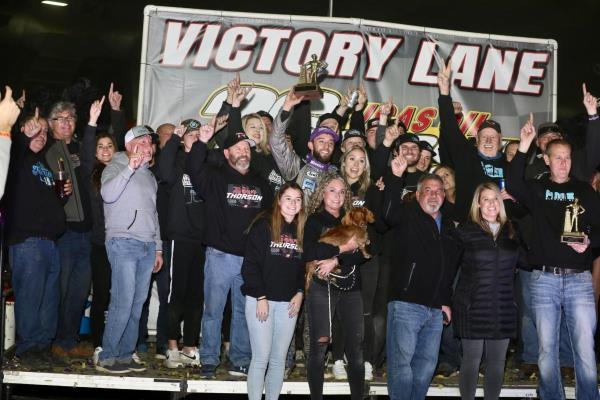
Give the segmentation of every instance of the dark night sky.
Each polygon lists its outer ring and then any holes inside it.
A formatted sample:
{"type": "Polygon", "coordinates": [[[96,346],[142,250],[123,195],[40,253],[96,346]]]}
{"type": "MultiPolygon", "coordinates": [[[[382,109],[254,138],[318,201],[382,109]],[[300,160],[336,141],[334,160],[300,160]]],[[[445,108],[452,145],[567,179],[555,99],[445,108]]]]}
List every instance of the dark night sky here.
{"type": "MultiPolygon", "coordinates": [[[[69,0],[69,6],[64,8],[42,5],[39,0],[0,0],[0,48],[2,52],[0,67],[0,84],[9,84],[19,91],[23,87],[29,90],[42,86],[59,91],[82,75],[88,77],[101,88],[106,88],[111,80],[125,94],[129,114],[133,116],[132,97],[137,94],[143,11],[143,7],[149,3],[138,0],[69,0]]],[[[581,104],[581,82],[587,82],[591,92],[600,95],[600,52],[598,22],[600,15],[600,0],[571,1],[509,0],[492,3],[472,0],[458,1],[429,0],[423,1],[407,0],[365,2],[335,0],[334,17],[352,17],[439,28],[530,37],[553,38],[558,41],[559,117],[567,117],[583,111],[581,104]]],[[[203,1],[182,0],[151,2],[158,5],[237,11],[326,16],[328,12],[329,0],[279,0],[243,1],[237,0],[203,1]]]]}

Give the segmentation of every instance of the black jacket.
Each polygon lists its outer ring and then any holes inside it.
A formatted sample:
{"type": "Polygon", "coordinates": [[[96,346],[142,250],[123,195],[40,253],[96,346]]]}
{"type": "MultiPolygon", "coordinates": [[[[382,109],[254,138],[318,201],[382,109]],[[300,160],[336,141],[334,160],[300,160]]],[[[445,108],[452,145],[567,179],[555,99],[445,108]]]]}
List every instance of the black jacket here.
{"type": "MultiPolygon", "coordinates": [[[[479,154],[477,148],[470,143],[460,130],[452,105],[452,100],[451,96],[440,95],[438,100],[440,117],[440,139],[439,143],[440,153],[451,160],[442,159],[442,163],[452,164],[456,177],[456,217],[461,221],[466,221],[474,193],[478,185],[485,182],[491,181],[497,184],[504,178],[508,164],[505,157],[500,153],[498,158],[489,159],[479,154]]],[[[511,200],[505,200],[505,206],[510,217],[514,215],[523,215],[524,211],[511,200]]]]}
{"type": "Polygon", "coordinates": [[[47,164],[43,150],[37,153],[32,152],[29,148],[30,139],[20,132],[14,135],[14,140],[6,192],[7,208],[7,222],[8,244],[16,244],[24,241],[30,237],[40,237],[55,240],[66,230],[66,215],[63,207],[66,202],[59,199],[56,192],[53,172],[47,164]]]}
{"type": "Polygon", "coordinates": [[[399,195],[400,179],[389,178],[386,182],[383,210],[385,222],[394,229],[393,235],[394,247],[390,249],[392,270],[390,275],[389,290],[389,301],[401,301],[418,304],[434,308],[439,308],[443,305],[451,305],[452,283],[455,275],[460,249],[454,224],[447,216],[442,215],[440,231],[433,217],[423,211],[417,201],[402,203],[399,195]]]}
{"type": "Polygon", "coordinates": [[[241,288],[242,293],[256,298],[266,296],[268,300],[275,301],[289,302],[296,293],[304,291],[304,264],[302,251],[298,248],[296,233],[296,226],[285,223],[281,232],[281,236],[278,242],[272,242],[269,223],[266,218],[261,218],[253,224],[249,233],[241,272],[244,282],[241,288]]]}
{"type": "MultiPolygon", "coordinates": [[[[304,238],[304,248],[306,261],[321,260],[329,259],[337,256],[342,275],[349,275],[353,268],[355,268],[355,273],[351,275],[344,281],[339,283],[346,287],[351,287],[351,290],[360,290],[360,274],[356,267],[360,268],[360,266],[367,261],[359,250],[349,253],[339,253],[339,247],[324,243],[319,242],[320,237],[329,229],[341,225],[341,221],[344,215],[343,209],[338,219],[325,210],[321,210],[310,215],[307,220],[305,227],[304,238]]],[[[320,284],[325,285],[326,281],[313,277],[313,282],[320,284]]],[[[338,290],[332,284],[331,289],[338,290]]]]}
{"type": "Polygon", "coordinates": [[[245,175],[241,174],[226,163],[220,167],[211,166],[206,161],[208,149],[205,143],[198,141],[193,146],[186,158],[184,172],[189,175],[194,189],[206,201],[207,217],[207,229],[205,233],[205,244],[224,252],[240,256],[244,256],[246,237],[243,233],[249,226],[258,213],[272,205],[273,195],[269,184],[251,170],[245,175]]]}
{"type": "Polygon", "coordinates": [[[548,175],[536,180],[525,181],[524,176],[526,157],[525,153],[517,152],[508,169],[507,188],[513,196],[531,212],[533,221],[528,259],[531,266],[547,266],[585,270],[590,268],[591,262],[591,247],[600,245],[600,203],[597,195],[589,184],[573,177],[567,182],[559,184],[551,181],[548,175]],[[586,211],[579,217],[579,230],[588,234],[592,245],[583,253],[578,253],[566,244],[561,243],[560,239],[564,229],[564,220],[566,208],[575,198],[579,199],[579,203],[586,211]]]}
{"type": "Polygon", "coordinates": [[[468,222],[457,229],[459,237],[463,247],[463,253],[459,278],[454,294],[452,311],[455,335],[462,338],[473,339],[497,339],[512,338],[516,336],[517,328],[517,308],[515,303],[514,286],[514,276],[516,267],[522,251],[518,241],[510,238],[507,225],[503,227],[496,240],[478,225],[472,222],[468,222]]]}

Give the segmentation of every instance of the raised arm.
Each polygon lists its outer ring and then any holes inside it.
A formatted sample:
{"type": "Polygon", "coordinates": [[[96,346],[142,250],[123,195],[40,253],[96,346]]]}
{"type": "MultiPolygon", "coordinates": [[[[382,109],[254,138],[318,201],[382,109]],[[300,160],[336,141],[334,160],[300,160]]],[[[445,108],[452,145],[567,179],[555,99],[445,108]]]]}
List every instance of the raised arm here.
{"type": "Polygon", "coordinates": [[[185,160],[184,171],[190,178],[193,187],[203,198],[207,198],[210,188],[209,176],[206,162],[208,150],[207,144],[213,136],[215,129],[212,124],[201,125],[199,139],[193,145],[185,160]]]}
{"type": "Polygon", "coordinates": [[[175,129],[174,133],[165,145],[159,154],[158,173],[160,180],[164,182],[169,188],[176,183],[177,177],[176,159],[180,144],[185,129],[182,125],[175,129]]]}
{"type": "Polygon", "coordinates": [[[0,102],[0,198],[4,197],[3,196],[6,182],[10,159],[11,139],[11,130],[17,119],[20,113],[20,109],[12,97],[12,91],[10,87],[6,86],[5,89],[5,95],[0,102]]]}
{"type": "Polygon", "coordinates": [[[588,121],[586,129],[586,138],[585,149],[586,161],[584,167],[585,168],[583,180],[588,181],[592,177],[600,163],[600,118],[598,115],[598,99],[592,95],[587,90],[586,84],[583,82],[583,103],[586,109],[588,117],[588,121]]]}
{"type": "Polygon", "coordinates": [[[390,156],[392,146],[396,139],[400,136],[401,132],[397,122],[396,124],[390,126],[385,129],[385,135],[381,144],[379,144],[372,156],[371,161],[371,179],[376,180],[385,175],[388,168],[388,163],[390,156]]]}
{"type": "Polygon", "coordinates": [[[507,190],[519,202],[532,211],[534,200],[533,193],[530,187],[526,184],[525,177],[526,157],[530,146],[536,136],[536,131],[533,122],[533,116],[530,112],[530,117],[521,130],[520,135],[520,141],[518,151],[514,158],[509,164],[506,179],[507,190]]]}
{"type": "Polygon", "coordinates": [[[293,111],[293,107],[302,101],[304,97],[296,95],[292,89],[288,94],[282,108],[275,118],[273,125],[273,131],[269,139],[269,142],[273,157],[284,179],[288,181],[295,179],[299,172],[301,160],[285,137],[285,133],[293,111]]]}
{"type": "Polygon", "coordinates": [[[403,176],[407,166],[407,161],[400,153],[392,160],[391,167],[391,174],[386,175],[385,180],[385,185],[382,208],[380,216],[387,225],[391,227],[394,227],[402,223],[402,210],[403,208],[401,204],[402,198],[402,193],[404,186],[404,181],[403,176]]]}
{"type": "Polygon", "coordinates": [[[97,121],[100,115],[102,107],[105,97],[103,96],[101,100],[97,100],[92,103],[90,107],[90,115],[88,124],[84,129],[82,144],[81,159],[81,167],[84,176],[89,177],[91,176],[95,163],[96,143],[96,139],[97,121]]]}
{"type": "Polygon", "coordinates": [[[121,108],[122,96],[118,91],[114,91],[114,84],[111,83],[108,94],[108,98],[110,105],[110,114],[111,124],[113,131],[113,135],[116,141],[117,147],[116,151],[121,151],[125,150],[124,137],[127,130],[127,127],[125,115],[121,108]]]}

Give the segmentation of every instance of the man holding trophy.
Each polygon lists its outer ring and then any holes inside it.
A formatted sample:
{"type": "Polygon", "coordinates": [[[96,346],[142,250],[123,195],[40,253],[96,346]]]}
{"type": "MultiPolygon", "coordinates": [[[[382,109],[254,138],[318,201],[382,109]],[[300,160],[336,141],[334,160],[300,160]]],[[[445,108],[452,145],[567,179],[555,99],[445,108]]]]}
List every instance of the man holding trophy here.
{"type": "Polygon", "coordinates": [[[559,357],[559,336],[561,317],[565,316],[572,345],[576,376],[576,393],[578,399],[598,399],[597,370],[594,353],[594,335],[596,327],[596,314],[591,273],[591,254],[590,241],[596,242],[600,237],[597,229],[600,225],[600,203],[590,185],[571,176],[571,145],[563,139],[552,140],[546,147],[544,159],[551,173],[538,180],[525,181],[524,176],[527,150],[537,135],[531,116],[521,130],[521,140],[518,153],[510,164],[507,177],[507,189],[517,200],[528,208],[533,217],[533,233],[527,262],[533,266],[531,290],[532,302],[539,343],[539,353],[538,364],[540,372],[539,395],[542,399],[564,399],[564,391],[561,380],[559,357]]]}

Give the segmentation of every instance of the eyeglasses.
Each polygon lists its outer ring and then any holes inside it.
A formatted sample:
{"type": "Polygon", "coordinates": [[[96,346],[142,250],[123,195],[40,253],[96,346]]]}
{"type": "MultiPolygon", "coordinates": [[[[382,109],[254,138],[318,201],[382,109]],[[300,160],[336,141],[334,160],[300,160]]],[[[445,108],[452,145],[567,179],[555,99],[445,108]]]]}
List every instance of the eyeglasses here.
{"type": "Polygon", "coordinates": [[[75,117],[58,117],[50,119],[53,120],[51,121],[57,122],[60,124],[73,123],[77,120],[76,119],[75,117]]]}

